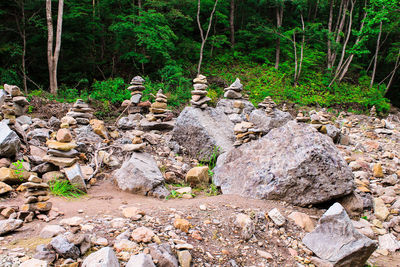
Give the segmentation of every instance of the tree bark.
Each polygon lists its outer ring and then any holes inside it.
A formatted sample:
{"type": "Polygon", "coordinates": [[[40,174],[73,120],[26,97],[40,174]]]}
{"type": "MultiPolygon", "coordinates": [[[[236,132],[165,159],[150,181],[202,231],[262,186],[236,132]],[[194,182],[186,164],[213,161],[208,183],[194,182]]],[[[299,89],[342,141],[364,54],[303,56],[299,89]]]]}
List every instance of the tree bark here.
{"type": "Polygon", "coordinates": [[[400,48],[399,50],[396,61],[395,66],[391,74],[391,75],[390,79],[386,88],[385,95],[388,92],[391,85],[396,72],[400,65],[400,48]]]}
{"type": "Polygon", "coordinates": [[[59,56],[60,52],[61,42],[62,27],[63,7],[63,0],[59,0],[57,20],[56,36],[55,47],[53,51],[54,36],[53,27],[52,17],[51,0],[46,0],[46,12],[48,31],[48,37],[47,52],[49,72],[50,84],[50,92],[54,95],[56,95],[58,90],[57,79],[57,69],[59,56]]]}
{"type": "MultiPolygon", "coordinates": [[[[283,6],[278,6],[277,8],[276,6],[276,11],[277,29],[278,33],[280,33],[280,29],[282,25],[283,13],[283,6]]],[[[275,69],[277,69],[279,68],[280,58],[280,37],[279,34],[276,40],[276,56],[275,65],[275,69]]]]}
{"type": "Polygon", "coordinates": [[[230,36],[231,48],[234,48],[235,42],[235,31],[234,27],[235,9],[235,0],[231,0],[230,3],[230,21],[229,19],[230,25],[230,36]]]}
{"type": "Polygon", "coordinates": [[[215,12],[218,1],[219,0],[215,0],[214,6],[209,18],[209,22],[207,30],[205,36],[200,22],[200,14],[201,0],[198,0],[197,18],[197,22],[199,29],[202,42],[201,45],[199,59],[197,71],[197,75],[199,75],[200,74],[201,66],[203,58],[203,53],[205,44],[207,40],[209,32],[210,32],[213,16],[215,12]]]}
{"type": "Polygon", "coordinates": [[[328,69],[332,68],[331,63],[331,37],[332,29],[333,11],[333,4],[334,0],[330,0],[329,18],[328,25],[328,31],[327,50],[328,48],[327,55],[327,67],[328,69]]]}
{"type": "Polygon", "coordinates": [[[377,62],[378,54],[379,52],[380,42],[382,31],[382,19],[380,22],[378,38],[377,37],[377,41],[375,55],[373,69],[371,78],[370,87],[371,88],[372,88],[374,81],[376,72],[377,62]]]}

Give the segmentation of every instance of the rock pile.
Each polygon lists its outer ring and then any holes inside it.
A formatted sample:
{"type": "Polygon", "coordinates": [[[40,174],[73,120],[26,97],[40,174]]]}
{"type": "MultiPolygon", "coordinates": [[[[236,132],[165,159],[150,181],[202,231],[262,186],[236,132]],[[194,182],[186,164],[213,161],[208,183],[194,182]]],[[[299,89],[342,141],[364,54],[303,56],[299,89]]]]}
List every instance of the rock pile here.
{"type": "Polygon", "coordinates": [[[4,119],[9,119],[12,123],[16,117],[23,115],[25,111],[25,107],[30,104],[29,103],[26,98],[21,91],[18,86],[12,85],[4,84],[4,90],[0,90],[0,102],[1,112],[4,116],[4,119]]]}
{"type": "Polygon", "coordinates": [[[259,107],[263,109],[265,109],[264,110],[268,116],[273,116],[274,114],[274,107],[275,109],[277,105],[276,104],[269,95],[263,100],[263,102],[259,103],[258,106],[259,107]]]}
{"type": "Polygon", "coordinates": [[[241,99],[242,97],[241,91],[243,90],[243,86],[240,81],[239,78],[237,78],[234,83],[233,83],[228,87],[224,89],[225,93],[224,92],[224,97],[230,99],[241,99]]]}
{"type": "Polygon", "coordinates": [[[167,107],[167,96],[164,95],[162,89],[160,89],[157,93],[155,102],[151,104],[150,113],[151,111],[151,117],[153,117],[153,120],[161,120],[167,117],[167,114],[166,114],[168,110],[166,109],[167,107]]]}
{"type": "Polygon", "coordinates": [[[130,102],[131,106],[129,109],[129,113],[141,113],[141,107],[137,105],[140,103],[145,87],[144,85],[145,81],[142,77],[138,76],[136,76],[131,80],[130,85],[127,89],[131,91],[131,95],[130,102]]]}
{"type": "Polygon", "coordinates": [[[32,218],[36,215],[43,213],[47,214],[52,208],[52,203],[48,202],[49,198],[49,185],[43,182],[41,178],[40,178],[35,175],[31,175],[28,180],[28,182],[21,184],[27,191],[24,196],[25,198],[24,204],[21,208],[20,214],[25,214],[25,218],[29,216],[32,218]]]}
{"type": "Polygon", "coordinates": [[[250,122],[242,121],[241,123],[237,123],[234,128],[234,132],[236,136],[236,140],[234,144],[236,147],[248,142],[252,140],[254,140],[261,136],[261,132],[260,130],[254,129],[254,124],[250,122]]]}
{"type": "Polygon", "coordinates": [[[49,140],[45,143],[48,147],[47,155],[42,159],[45,161],[53,164],[59,167],[67,167],[71,166],[76,162],[77,158],[76,157],[80,154],[76,149],[77,145],[72,139],[72,133],[67,129],[63,128],[58,130],[56,136],[56,140],[49,140]]]}
{"type": "Polygon", "coordinates": [[[208,86],[206,77],[203,75],[199,75],[193,80],[194,86],[193,84],[194,91],[193,89],[191,93],[192,95],[191,103],[193,107],[198,108],[204,109],[208,107],[208,102],[212,99],[208,97],[207,96],[207,92],[206,90],[208,86]]]}
{"type": "Polygon", "coordinates": [[[86,125],[88,125],[91,119],[94,117],[92,113],[93,109],[89,107],[90,106],[81,99],[78,99],[74,104],[70,111],[65,115],[71,117],[76,120],[77,124],[86,125]]]}
{"type": "Polygon", "coordinates": [[[373,108],[370,109],[370,116],[373,117],[377,117],[377,114],[375,105],[371,107],[373,108]]]}
{"type": "Polygon", "coordinates": [[[305,116],[303,112],[299,111],[296,117],[296,121],[299,122],[306,122],[310,120],[310,117],[306,116],[305,116]]]}

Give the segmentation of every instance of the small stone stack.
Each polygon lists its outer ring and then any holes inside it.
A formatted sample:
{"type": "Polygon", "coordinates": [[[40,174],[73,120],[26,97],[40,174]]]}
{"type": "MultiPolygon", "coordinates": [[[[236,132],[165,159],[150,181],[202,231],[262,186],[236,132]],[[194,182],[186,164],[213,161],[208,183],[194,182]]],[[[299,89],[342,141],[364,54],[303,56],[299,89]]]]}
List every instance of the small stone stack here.
{"type": "Polygon", "coordinates": [[[264,100],[263,102],[259,103],[259,105],[258,106],[265,110],[265,111],[268,116],[273,116],[274,114],[274,108],[277,106],[275,102],[274,102],[270,96],[267,96],[264,100]]]}
{"type": "Polygon", "coordinates": [[[129,110],[129,113],[140,113],[142,108],[138,106],[141,100],[145,87],[144,85],[145,81],[142,77],[138,76],[136,76],[131,80],[130,85],[127,89],[131,92],[131,96],[130,100],[131,106],[129,110]]]}
{"type": "Polygon", "coordinates": [[[75,149],[78,145],[72,141],[72,133],[67,129],[63,128],[57,131],[56,140],[49,140],[45,143],[48,147],[47,155],[42,159],[45,161],[51,163],[59,167],[69,167],[73,165],[77,160],[78,155],[79,157],[79,152],[75,149]]]}
{"type": "Polygon", "coordinates": [[[234,128],[234,133],[236,136],[236,141],[234,142],[234,146],[239,146],[252,140],[254,140],[258,138],[262,134],[260,130],[254,129],[254,124],[250,122],[244,121],[241,122],[236,124],[234,128]]]}
{"type": "Polygon", "coordinates": [[[284,103],[282,107],[282,111],[284,112],[288,112],[288,109],[286,103],[284,103]]]}
{"type": "Polygon", "coordinates": [[[241,99],[242,97],[241,91],[243,90],[243,86],[240,81],[239,78],[237,78],[234,83],[233,83],[228,87],[224,89],[225,93],[224,92],[224,97],[230,99],[241,99]]]}
{"type": "Polygon", "coordinates": [[[194,90],[191,91],[192,97],[191,103],[195,108],[199,108],[204,109],[208,107],[207,101],[208,102],[212,99],[208,97],[207,96],[207,80],[205,76],[203,75],[199,75],[193,80],[194,86],[193,84],[194,90]]]}
{"type": "Polygon", "coordinates": [[[23,115],[25,112],[25,108],[29,103],[26,98],[21,91],[18,86],[12,85],[4,84],[4,90],[0,90],[0,101],[1,113],[3,113],[5,119],[9,119],[10,121],[14,121],[16,117],[23,115]]]}
{"type": "MultiPolygon", "coordinates": [[[[28,180],[28,182],[21,184],[27,191],[24,196],[25,198],[24,204],[21,208],[22,213],[35,213],[35,215],[42,213],[48,213],[52,207],[52,203],[47,201],[50,199],[49,194],[49,185],[43,182],[40,178],[35,175],[31,175],[28,180]]],[[[26,214],[27,217],[30,214],[26,214]]],[[[31,215],[32,219],[34,217],[31,215]]]]}
{"type": "Polygon", "coordinates": [[[91,119],[94,118],[93,111],[93,109],[89,107],[90,106],[81,99],[78,99],[70,110],[70,111],[65,115],[73,118],[76,120],[77,124],[83,125],[87,125],[89,124],[91,119]]]}
{"type": "Polygon", "coordinates": [[[296,121],[299,122],[306,122],[310,120],[310,117],[304,115],[303,112],[299,111],[298,115],[297,113],[296,121]]]}
{"type": "Polygon", "coordinates": [[[160,89],[157,93],[155,102],[151,104],[151,106],[150,110],[151,114],[155,119],[156,120],[160,119],[161,120],[167,117],[167,114],[166,114],[168,110],[166,109],[167,107],[167,96],[164,95],[162,89],[160,89]]]}
{"type": "Polygon", "coordinates": [[[377,117],[377,114],[375,105],[371,107],[373,108],[370,109],[370,116],[373,117],[377,117]]]}

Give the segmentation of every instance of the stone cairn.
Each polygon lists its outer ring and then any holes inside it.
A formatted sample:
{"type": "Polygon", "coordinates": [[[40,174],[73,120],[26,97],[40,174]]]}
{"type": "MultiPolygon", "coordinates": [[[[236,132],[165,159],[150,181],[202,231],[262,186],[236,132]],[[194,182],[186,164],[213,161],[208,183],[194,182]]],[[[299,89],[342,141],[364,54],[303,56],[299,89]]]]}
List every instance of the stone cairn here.
{"type": "Polygon", "coordinates": [[[162,89],[161,89],[157,92],[155,102],[151,104],[150,113],[151,111],[151,117],[154,117],[154,120],[161,120],[167,117],[167,114],[165,114],[169,111],[165,108],[167,108],[167,96],[164,95],[162,89]]]}
{"type": "Polygon", "coordinates": [[[0,90],[0,109],[4,119],[9,119],[11,124],[15,122],[16,117],[23,115],[25,112],[25,108],[29,103],[26,98],[21,91],[18,86],[12,85],[4,84],[4,89],[0,90]]]}
{"type": "Polygon", "coordinates": [[[234,128],[234,133],[236,137],[236,141],[234,142],[234,146],[236,147],[248,142],[252,140],[256,140],[257,138],[261,137],[262,133],[260,130],[254,128],[254,124],[250,122],[244,121],[241,122],[236,124],[234,128]]]}
{"type": "Polygon", "coordinates": [[[282,107],[282,111],[284,112],[288,112],[288,109],[286,103],[284,103],[282,107]]]}
{"type": "Polygon", "coordinates": [[[370,116],[373,117],[377,117],[377,114],[375,105],[371,107],[373,108],[370,109],[370,116]]]}
{"type": "Polygon", "coordinates": [[[331,114],[327,113],[325,109],[322,109],[322,110],[318,112],[314,110],[311,110],[309,114],[310,114],[311,124],[328,124],[330,121],[331,114]]]}
{"type": "Polygon", "coordinates": [[[133,77],[130,83],[130,86],[127,88],[130,92],[131,90],[130,107],[128,113],[141,113],[143,109],[139,106],[143,93],[144,89],[145,91],[145,85],[144,87],[145,80],[140,76],[136,76],[134,77],[133,77]]]}
{"type": "Polygon", "coordinates": [[[74,104],[73,106],[66,115],[66,116],[74,118],[76,120],[77,124],[84,125],[88,125],[91,119],[94,118],[93,111],[93,109],[89,107],[90,106],[81,99],[78,99],[74,104]]]}
{"type": "Polygon", "coordinates": [[[49,140],[45,143],[48,147],[47,155],[43,159],[47,162],[51,163],[59,167],[69,167],[73,165],[77,160],[78,155],[79,157],[79,153],[76,149],[77,145],[72,139],[72,135],[69,129],[62,128],[58,130],[56,136],[56,140],[49,140]]]}
{"type": "Polygon", "coordinates": [[[299,111],[296,117],[296,121],[299,122],[306,122],[310,120],[310,117],[304,115],[302,111],[299,111]]]}
{"type": "Polygon", "coordinates": [[[24,196],[25,198],[24,205],[20,208],[21,213],[20,215],[24,217],[25,220],[32,220],[36,214],[36,216],[40,214],[46,214],[50,211],[52,207],[52,203],[48,202],[49,198],[49,185],[43,182],[41,178],[40,178],[35,175],[31,175],[28,180],[29,181],[22,184],[22,185],[27,191],[24,196]]]}
{"type": "Polygon", "coordinates": [[[198,75],[193,81],[193,85],[194,91],[193,89],[191,93],[192,95],[191,103],[193,107],[198,108],[204,109],[208,107],[208,102],[212,99],[208,97],[207,96],[207,92],[206,90],[208,86],[207,85],[207,80],[205,76],[203,75],[198,75]]]}
{"type": "Polygon", "coordinates": [[[242,97],[241,91],[243,90],[243,86],[240,81],[239,78],[236,78],[235,82],[233,83],[228,87],[224,89],[225,93],[224,92],[224,97],[230,99],[241,99],[242,97]]]}
{"type": "Polygon", "coordinates": [[[259,103],[258,106],[259,107],[263,109],[265,109],[264,110],[268,116],[273,116],[274,114],[274,107],[275,109],[277,105],[276,104],[269,95],[263,100],[263,102],[259,103]]]}

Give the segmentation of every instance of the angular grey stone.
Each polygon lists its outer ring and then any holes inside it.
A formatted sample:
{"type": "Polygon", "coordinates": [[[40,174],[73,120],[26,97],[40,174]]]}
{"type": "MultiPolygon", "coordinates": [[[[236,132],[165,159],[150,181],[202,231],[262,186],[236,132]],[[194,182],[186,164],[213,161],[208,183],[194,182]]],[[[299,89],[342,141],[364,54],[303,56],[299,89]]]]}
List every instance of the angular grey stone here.
{"type": "Polygon", "coordinates": [[[310,233],[306,234],[302,241],[302,242],[320,258],[331,263],[335,267],[343,266],[362,267],[377,247],[377,242],[370,239],[355,230],[351,221],[344,208],[338,203],[334,203],[324,214],[319,221],[319,225],[310,233]]]}
{"type": "Polygon", "coordinates": [[[20,117],[16,118],[16,122],[17,120],[21,125],[28,124],[26,125],[30,125],[32,124],[32,120],[31,117],[30,117],[26,115],[21,115],[23,116],[18,116],[20,117]]]}
{"type": "Polygon", "coordinates": [[[80,255],[80,251],[78,247],[77,247],[73,244],[68,242],[68,240],[62,235],[58,235],[57,237],[53,238],[49,244],[56,252],[58,254],[62,257],[67,259],[68,258],[77,259],[80,255]]]}
{"type": "Polygon", "coordinates": [[[54,251],[50,250],[46,245],[42,244],[36,247],[36,253],[33,257],[33,258],[46,261],[46,262],[51,263],[55,260],[56,255],[54,251]]]}
{"type": "Polygon", "coordinates": [[[130,83],[131,84],[137,84],[141,85],[141,84],[145,83],[145,80],[140,76],[137,76],[133,77],[130,83]]]}
{"type": "Polygon", "coordinates": [[[108,247],[104,247],[96,252],[90,254],[83,262],[82,267],[119,267],[120,265],[116,256],[112,248],[108,247]]]}
{"type": "Polygon", "coordinates": [[[158,186],[161,185],[164,180],[163,176],[158,167],[156,161],[152,157],[152,156],[146,153],[142,153],[134,152],[129,160],[125,161],[121,167],[114,173],[114,177],[117,184],[120,189],[134,193],[146,195],[158,186]]]}
{"type": "Polygon", "coordinates": [[[318,132],[311,126],[290,121],[286,125],[272,130],[262,138],[234,149],[218,158],[217,166],[214,170],[213,180],[216,185],[221,187],[223,194],[237,194],[247,197],[262,199],[270,199],[283,200],[293,204],[303,206],[321,203],[351,193],[354,189],[353,175],[346,162],[342,157],[330,138],[318,132]]]}
{"type": "Polygon", "coordinates": [[[135,94],[131,96],[130,101],[134,104],[138,104],[140,101],[142,97],[142,94],[135,94]]]}
{"type": "Polygon", "coordinates": [[[249,122],[253,123],[255,125],[254,127],[259,129],[266,133],[275,128],[281,127],[289,121],[293,119],[293,117],[288,112],[284,112],[280,110],[275,108],[272,116],[267,116],[264,110],[253,110],[249,116],[249,122]]]}
{"type": "MultiPolygon", "coordinates": [[[[150,255],[149,254],[139,253],[140,254],[132,255],[125,267],[156,267],[153,262],[150,255]]],[[[158,266],[162,266],[164,265],[160,265],[158,266]]]]}
{"type": "Polygon", "coordinates": [[[119,119],[117,123],[117,127],[124,130],[134,129],[136,127],[137,123],[135,120],[131,119],[128,117],[123,117],[119,119]]]}
{"type": "Polygon", "coordinates": [[[176,121],[175,126],[172,132],[173,139],[187,151],[191,156],[201,160],[206,160],[210,158],[213,153],[218,147],[221,154],[232,149],[235,138],[233,131],[234,125],[223,111],[219,109],[209,108],[202,110],[191,107],[186,107],[180,114],[176,121]]]}
{"type": "Polygon", "coordinates": [[[21,96],[15,96],[17,97],[13,97],[13,102],[21,106],[25,106],[30,104],[29,103],[26,98],[27,97],[21,96]]]}
{"type": "Polygon", "coordinates": [[[7,123],[7,120],[4,120],[0,122],[0,157],[12,158],[13,157],[19,152],[19,150],[21,142],[18,136],[15,132],[10,129],[7,123]]]}
{"type": "Polygon", "coordinates": [[[150,253],[151,257],[158,262],[158,266],[169,267],[178,267],[178,262],[175,256],[173,255],[172,250],[169,244],[165,243],[158,245],[154,243],[149,245],[150,253]]]}
{"type": "Polygon", "coordinates": [[[147,119],[143,119],[140,122],[140,126],[138,127],[144,131],[150,131],[154,130],[163,131],[168,131],[173,129],[175,124],[175,121],[159,122],[156,121],[152,122],[145,120],[147,119]]]}
{"type": "Polygon", "coordinates": [[[395,252],[395,251],[400,249],[400,243],[392,233],[390,233],[378,237],[379,244],[379,248],[382,249],[387,249],[388,251],[395,252]]]}
{"type": "Polygon", "coordinates": [[[76,185],[78,189],[82,190],[83,192],[87,192],[86,184],[85,183],[84,179],[84,175],[83,175],[79,164],[77,163],[72,166],[73,167],[65,168],[64,167],[65,174],[67,178],[70,182],[71,184],[76,185]]]}
{"type": "Polygon", "coordinates": [[[47,123],[50,128],[57,128],[55,129],[59,128],[59,127],[61,123],[61,121],[57,118],[53,116],[49,119],[48,123],[47,123]]]}
{"type": "Polygon", "coordinates": [[[19,228],[23,225],[23,221],[18,219],[8,219],[6,220],[0,220],[0,236],[7,234],[14,231],[19,228]]]}
{"type": "Polygon", "coordinates": [[[58,157],[59,157],[73,158],[79,156],[80,153],[77,150],[73,149],[69,151],[62,151],[54,149],[49,149],[48,152],[48,154],[58,157]]]}
{"type": "Polygon", "coordinates": [[[326,125],[325,126],[327,131],[327,135],[332,138],[332,139],[334,143],[338,143],[340,138],[340,130],[336,127],[334,125],[328,124],[326,125]]]}
{"type": "Polygon", "coordinates": [[[0,89],[0,108],[3,104],[5,99],[6,99],[7,93],[4,89],[0,89]]]}
{"type": "Polygon", "coordinates": [[[224,93],[224,97],[230,99],[238,99],[242,98],[242,94],[239,92],[237,92],[233,90],[229,90],[224,93]]]}
{"type": "Polygon", "coordinates": [[[69,116],[75,118],[75,119],[80,118],[92,119],[94,117],[93,114],[89,113],[86,113],[78,112],[71,111],[67,113],[66,116],[69,116]]]}
{"type": "Polygon", "coordinates": [[[33,130],[29,132],[28,131],[27,137],[29,140],[34,139],[39,140],[43,142],[46,142],[50,137],[50,129],[42,128],[38,128],[33,130]]]}
{"type": "Polygon", "coordinates": [[[41,230],[40,235],[40,237],[43,238],[51,238],[58,235],[64,233],[66,230],[64,228],[59,225],[47,225],[41,230]]]}

